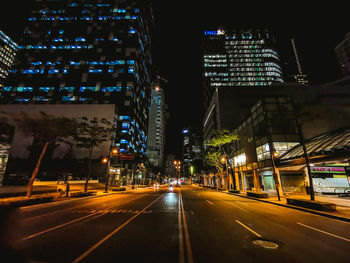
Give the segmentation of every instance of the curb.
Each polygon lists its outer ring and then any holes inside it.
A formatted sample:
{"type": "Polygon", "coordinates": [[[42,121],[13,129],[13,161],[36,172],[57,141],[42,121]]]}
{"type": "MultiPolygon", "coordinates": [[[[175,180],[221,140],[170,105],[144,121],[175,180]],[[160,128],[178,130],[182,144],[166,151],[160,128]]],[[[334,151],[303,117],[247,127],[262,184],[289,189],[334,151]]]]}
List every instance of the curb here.
{"type": "Polygon", "coordinates": [[[263,200],[258,198],[250,197],[243,195],[233,193],[223,192],[222,193],[233,195],[245,198],[267,203],[289,208],[306,212],[334,219],[347,222],[350,222],[350,218],[344,217],[339,216],[327,213],[301,207],[286,204],[271,202],[273,201],[263,200]]]}

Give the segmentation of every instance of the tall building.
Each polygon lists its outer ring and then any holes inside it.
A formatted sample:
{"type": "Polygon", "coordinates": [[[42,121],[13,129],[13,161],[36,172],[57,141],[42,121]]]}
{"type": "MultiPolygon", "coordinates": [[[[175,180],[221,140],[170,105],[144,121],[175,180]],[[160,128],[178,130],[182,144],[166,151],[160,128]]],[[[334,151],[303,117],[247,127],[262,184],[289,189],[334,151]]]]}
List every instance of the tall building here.
{"type": "Polygon", "coordinates": [[[293,75],[294,81],[302,85],[306,85],[308,84],[307,75],[303,73],[299,56],[297,50],[296,43],[294,38],[292,38],[291,41],[291,43],[295,60],[297,69],[297,73],[293,75]]]}
{"type": "Polygon", "coordinates": [[[63,105],[90,104],[115,104],[115,120],[117,127],[115,145],[120,147],[120,152],[125,154],[139,152],[146,154],[147,128],[151,89],[151,43],[150,32],[153,21],[151,7],[141,1],[115,0],[98,1],[100,0],[62,1],[38,0],[34,4],[32,13],[28,20],[21,43],[18,62],[8,78],[7,85],[2,88],[3,95],[1,99],[1,104],[20,104],[31,105],[38,104],[47,106],[55,104],[63,105]]]}
{"type": "Polygon", "coordinates": [[[182,160],[182,164],[183,174],[188,176],[189,175],[193,175],[196,171],[198,172],[202,167],[201,162],[202,164],[202,155],[201,157],[202,149],[202,140],[200,135],[195,131],[191,129],[182,129],[183,141],[182,160]]]}
{"type": "Polygon", "coordinates": [[[283,82],[283,76],[281,68],[279,56],[275,48],[275,38],[266,30],[225,30],[219,29],[214,31],[204,31],[203,49],[204,89],[204,104],[206,109],[217,87],[228,87],[257,86],[268,86],[276,82],[283,82]]]}
{"type": "Polygon", "coordinates": [[[8,36],[2,31],[0,29],[0,88],[3,87],[5,79],[6,79],[9,73],[10,68],[12,67],[18,50],[18,45],[8,36]]]}
{"type": "Polygon", "coordinates": [[[349,31],[346,35],[345,33],[345,39],[340,43],[336,46],[335,51],[336,56],[342,72],[344,77],[350,76],[350,33],[349,31]]]}
{"type": "MultiPolygon", "coordinates": [[[[9,71],[13,65],[18,49],[18,45],[8,36],[4,32],[0,30],[0,90],[4,85],[5,80],[9,73],[9,71]]],[[[0,130],[0,186],[2,183],[8,159],[9,151],[11,146],[13,131],[10,127],[1,127],[0,130]]],[[[0,91],[0,98],[3,94],[0,91]]]]}
{"type": "Polygon", "coordinates": [[[164,158],[165,130],[165,126],[167,117],[167,113],[166,111],[167,107],[165,99],[164,86],[167,82],[167,81],[159,76],[158,75],[154,83],[151,94],[151,104],[149,114],[148,134],[147,141],[147,155],[151,163],[156,166],[161,167],[163,166],[164,158]]]}
{"type": "MultiPolygon", "coordinates": [[[[237,90],[257,88],[261,89],[279,84],[284,82],[279,55],[276,50],[276,42],[274,38],[267,30],[249,29],[225,30],[220,29],[213,31],[204,31],[203,48],[202,52],[203,60],[203,96],[204,108],[203,131],[203,140],[210,139],[215,129],[230,129],[232,125],[226,125],[226,123],[231,123],[237,120],[240,109],[231,109],[236,106],[226,100],[222,101],[221,96],[217,95],[223,91],[227,94],[228,92],[231,98],[235,96],[237,90]],[[224,117],[228,119],[222,119],[224,117]]],[[[241,102],[245,104],[249,108],[255,103],[257,98],[253,97],[245,98],[241,102]]]]}

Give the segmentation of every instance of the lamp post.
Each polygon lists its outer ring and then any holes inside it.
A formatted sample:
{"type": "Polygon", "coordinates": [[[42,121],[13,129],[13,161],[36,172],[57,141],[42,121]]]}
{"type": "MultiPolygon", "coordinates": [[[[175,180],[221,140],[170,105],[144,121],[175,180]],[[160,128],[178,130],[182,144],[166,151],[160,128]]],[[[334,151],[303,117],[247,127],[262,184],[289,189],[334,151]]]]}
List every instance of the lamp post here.
{"type": "MultiPolygon", "coordinates": [[[[226,172],[227,180],[229,177],[228,169],[227,158],[224,156],[223,156],[220,158],[220,162],[225,164],[226,172]]],[[[227,188],[229,191],[229,182],[226,184],[228,184],[227,188]]]]}
{"type": "Polygon", "coordinates": [[[102,163],[105,164],[107,163],[107,169],[105,179],[105,193],[108,193],[108,184],[110,173],[110,168],[111,160],[112,156],[118,156],[119,154],[119,150],[116,148],[112,148],[109,153],[108,157],[106,157],[102,159],[102,163]]]}
{"type": "Polygon", "coordinates": [[[279,156],[279,154],[274,150],[272,150],[271,158],[272,160],[273,173],[273,177],[275,181],[275,185],[278,199],[279,202],[281,200],[280,195],[280,193],[281,181],[279,177],[279,173],[276,173],[275,157],[276,158],[280,157],[279,156]]]}

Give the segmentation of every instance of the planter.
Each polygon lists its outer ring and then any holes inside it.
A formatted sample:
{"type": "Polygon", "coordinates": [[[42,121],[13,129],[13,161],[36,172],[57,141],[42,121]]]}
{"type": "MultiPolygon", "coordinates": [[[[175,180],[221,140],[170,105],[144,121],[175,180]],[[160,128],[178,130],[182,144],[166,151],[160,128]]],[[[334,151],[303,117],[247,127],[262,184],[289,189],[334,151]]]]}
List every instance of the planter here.
{"type": "Polygon", "coordinates": [[[78,191],[80,192],[74,192],[70,193],[70,196],[73,197],[82,197],[95,195],[98,192],[96,191],[90,191],[86,192],[82,191],[78,191]]]}
{"type": "Polygon", "coordinates": [[[247,191],[247,196],[258,198],[268,198],[268,193],[264,192],[255,192],[247,191]]]}
{"type": "Polygon", "coordinates": [[[120,187],[122,188],[113,188],[110,190],[115,191],[124,191],[127,189],[124,187],[120,187]]]}
{"type": "Polygon", "coordinates": [[[287,204],[309,208],[314,210],[325,211],[336,211],[336,204],[325,202],[308,200],[291,198],[286,198],[287,200],[287,204]]]}
{"type": "Polygon", "coordinates": [[[33,197],[29,198],[23,197],[19,198],[0,201],[0,207],[3,208],[12,208],[17,207],[26,206],[43,203],[49,202],[53,201],[53,196],[44,196],[42,197],[33,197]]]}
{"type": "Polygon", "coordinates": [[[229,192],[232,193],[240,193],[240,190],[238,190],[230,189],[229,192]]]}

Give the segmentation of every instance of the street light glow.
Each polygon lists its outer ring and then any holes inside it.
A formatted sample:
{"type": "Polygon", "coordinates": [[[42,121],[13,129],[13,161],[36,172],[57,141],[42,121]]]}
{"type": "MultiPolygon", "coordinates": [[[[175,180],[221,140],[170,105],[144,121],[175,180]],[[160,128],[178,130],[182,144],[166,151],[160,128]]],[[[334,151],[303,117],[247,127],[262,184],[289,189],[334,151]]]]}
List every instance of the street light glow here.
{"type": "Polygon", "coordinates": [[[102,164],[103,162],[104,164],[108,162],[108,158],[103,158],[102,160],[102,164]]]}

